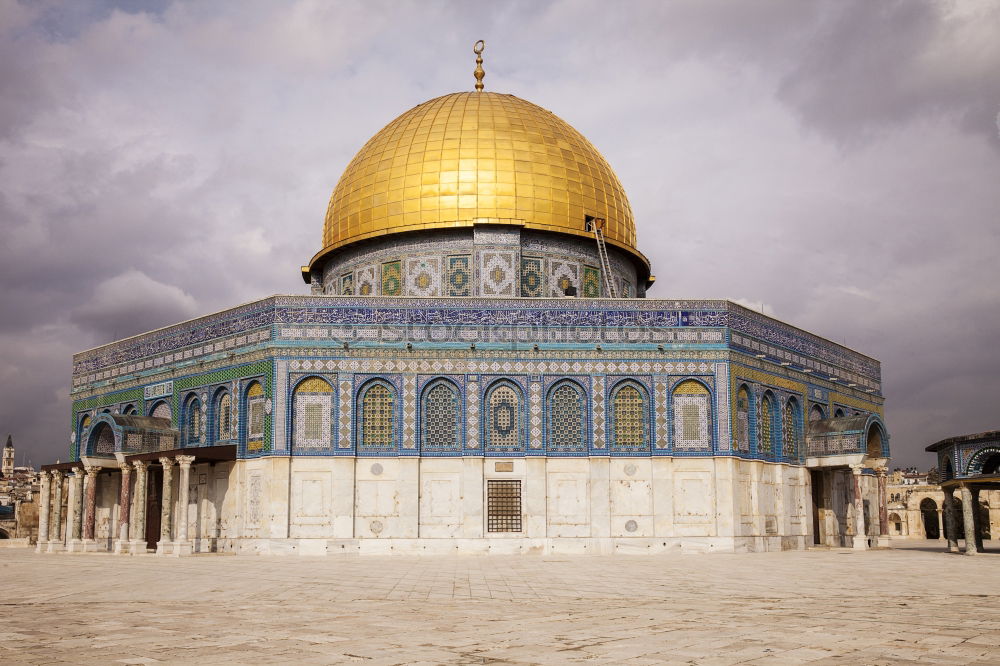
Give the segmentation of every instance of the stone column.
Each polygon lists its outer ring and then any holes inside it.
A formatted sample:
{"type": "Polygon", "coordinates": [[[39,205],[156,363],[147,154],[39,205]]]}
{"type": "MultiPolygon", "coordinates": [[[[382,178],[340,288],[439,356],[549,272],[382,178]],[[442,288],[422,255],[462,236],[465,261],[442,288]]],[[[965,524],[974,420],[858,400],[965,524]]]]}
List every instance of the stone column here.
{"type": "Polygon", "coordinates": [[[966,555],[974,555],[978,553],[976,545],[975,530],[974,508],[971,489],[964,485],[961,488],[966,548],[965,551],[966,555]]]}
{"type": "Polygon", "coordinates": [[[148,461],[133,461],[136,477],[133,498],[133,506],[131,514],[131,536],[129,552],[134,555],[147,553],[146,527],[147,472],[148,461]]]}
{"type": "Polygon", "coordinates": [[[131,465],[123,462],[118,465],[121,471],[121,483],[119,499],[119,515],[116,538],[114,545],[114,553],[119,554],[123,554],[128,552],[129,533],[129,517],[131,502],[131,465]]]}
{"type": "Polygon", "coordinates": [[[82,543],[80,535],[81,520],[80,501],[82,497],[81,487],[82,473],[82,467],[71,467],[72,476],[68,478],[68,490],[66,530],[67,534],[66,545],[67,552],[79,552],[82,543]]]}
{"type": "Polygon", "coordinates": [[[46,552],[49,538],[49,517],[51,509],[51,494],[50,475],[48,471],[44,470],[40,472],[40,490],[39,523],[36,544],[36,552],[46,552]]]}
{"type": "Polygon", "coordinates": [[[50,537],[47,552],[58,552],[65,549],[64,540],[65,534],[62,528],[62,519],[63,475],[61,471],[53,470],[51,473],[54,485],[52,525],[50,527],[50,537]]]}
{"type": "Polygon", "coordinates": [[[881,467],[876,470],[878,489],[878,497],[879,507],[878,511],[879,525],[879,534],[878,545],[881,547],[888,547],[890,542],[889,535],[889,531],[887,501],[887,468],[881,467]]]}
{"type": "Polygon", "coordinates": [[[949,487],[944,489],[945,499],[943,504],[944,520],[944,535],[947,540],[948,548],[949,552],[959,552],[957,536],[957,527],[955,517],[954,505],[955,501],[954,492],[954,487],[949,487]]]}
{"type": "Polygon", "coordinates": [[[868,540],[865,528],[864,515],[864,509],[860,479],[863,467],[860,465],[852,465],[853,498],[854,512],[854,527],[853,548],[859,550],[865,550],[868,546],[868,540]]]}
{"type": "Polygon", "coordinates": [[[939,534],[939,538],[946,538],[944,527],[944,516],[946,510],[942,504],[942,508],[938,510],[939,534]]]}
{"type": "Polygon", "coordinates": [[[157,554],[162,555],[170,554],[172,549],[171,532],[173,512],[172,483],[172,474],[174,459],[167,457],[160,457],[159,461],[163,469],[163,474],[161,521],[160,539],[157,544],[157,554]]]}
{"type": "Polygon", "coordinates": [[[83,552],[97,551],[95,536],[96,492],[98,474],[101,468],[94,466],[85,466],[84,470],[86,475],[84,479],[84,512],[82,531],[83,545],[83,552]]]}
{"type": "Polygon", "coordinates": [[[982,509],[980,501],[980,488],[973,487],[971,490],[972,496],[973,513],[975,530],[974,534],[975,538],[975,544],[978,552],[984,552],[982,533],[981,515],[982,509]]]}
{"type": "Polygon", "coordinates": [[[178,507],[178,519],[176,529],[176,538],[174,542],[173,555],[178,556],[191,554],[193,549],[191,543],[188,539],[188,513],[190,468],[196,456],[180,455],[175,458],[180,467],[178,507]]]}

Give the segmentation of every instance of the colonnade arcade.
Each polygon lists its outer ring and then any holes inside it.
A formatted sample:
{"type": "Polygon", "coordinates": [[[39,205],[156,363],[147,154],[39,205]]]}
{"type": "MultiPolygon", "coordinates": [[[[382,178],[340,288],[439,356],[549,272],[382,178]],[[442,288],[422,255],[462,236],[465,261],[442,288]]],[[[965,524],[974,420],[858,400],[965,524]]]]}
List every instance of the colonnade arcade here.
{"type": "Polygon", "coordinates": [[[192,542],[189,537],[187,514],[191,468],[193,463],[235,460],[236,446],[218,446],[195,449],[179,449],[130,455],[117,454],[114,458],[86,458],[82,461],[44,465],[40,474],[39,528],[36,552],[92,552],[105,549],[96,537],[96,516],[100,484],[114,483],[117,497],[111,546],[115,554],[143,554],[153,550],[160,555],[184,555],[192,553],[192,542]],[[173,497],[175,473],[178,477],[177,498],[173,497]]]}

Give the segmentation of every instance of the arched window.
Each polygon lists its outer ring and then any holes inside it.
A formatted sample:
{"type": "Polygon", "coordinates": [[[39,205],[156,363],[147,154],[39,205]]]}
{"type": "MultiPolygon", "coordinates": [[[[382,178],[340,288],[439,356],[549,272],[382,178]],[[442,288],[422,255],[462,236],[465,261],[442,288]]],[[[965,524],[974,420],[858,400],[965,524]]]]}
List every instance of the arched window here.
{"type": "Polygon", "coordinates": [[[293,449],[297,451],[313,449],[327,449],[331,446],[333,396],[333,388],[327,381],[318,377],[309,377],[298,384],[295,388],[293,398],[293,449]]]}
{"type": "Polygon", "coordinates": [[[825,417],[822,407],[817,404],[813,404],[810,410],[809,419],[810,423],[821,420],[825,417]]]}
{"type": "Polygon", "coordinates": [[[867,436],[866,447],[866,455],[870,458],[878,458],[882,456],[883,445],[881,428],[874,422],[869,429],[867,436]]]}
{"type": "Polygon", "coordinates": [[[772,396],[769,392],[764,394],[761,400],[760,411],[758,416],[759,434],[758,452],[769,455],[773,453],[774,448],[773,435],[773,406],[774,402],[772,396]]]}
{"type": "Polygon", "coordinates": [[[846,415],[845,414],[844,410],[841,408],[837,408],[834,413],[834,418],[842,418],[846,415]]]}
{"type": "Polygon", "coordinates": [[[395,390],[383,381],[372,382],[363,392],[361,398],[359,447],[372,452],[394,451],[395,447],[395,432],[394,423],[395,401],[395,390]]]}
{"type": "Polygon", "coordinates": [[[420,443],[422,451],[433,452],[461,452],[460,429],[461,417],[459,392],[456,386],[447,380],[435,380],[424,391],[421,403],[421,430],[420,443]]]}
{"type": "Polygon", "coordinates": [[[736,409],[736,434],[735,451],[750,452],[750,444],[749,440],[750,424],[749,416],[750,410],[750,395],[746,386],[741,386],[737,394],[736,409]]]}
{"type": "Polygon", "coordinates": [[[569,453],[586,451],[588,441],[585,430],[586,419],[585,415],[586,403],[583,392],[578,385],[571,381],[563,381],[555,386],[549,393],[547,408],[547,449],[551,452],[569,453]]]}
{"type": "Polygon", "coordinates": [[[265,419],[265,394],[262,384],[257,381],[253,381],[246,390],[246,408],[244,412],[244,420],[246,432],[247,451],[252,452],[262,451],[264,447],[265,419]]]}
{"type": "Polygon", "coordinates": [[[638,451],[647,450],[649,446],[648,403],[645,392],[636,384],[632,382],[625,382],[617,388],[612,397],[611,404],[612,433],[613,437],[611,445],[612,450],[625,451],[638,451]]]}
{"type": "Polygon", "coordinates": [[[184,434],[187,445],[200,443],[202,439],[202,416],[201,401],[196,397],[192,395],[185,404],[184,415],[184,434]]]}
{"type": "Polygon", "coordinates": [[[521,406],[521,394],[519,389],[509,382],[501,382],[494,385],[490,390],[485,401],[487,414],[485,424],[487,449],[491,451],[509,451],[514,452],[523,450],[523,440],[521,406]]]}
{"type": "Polygon", "coordinates": [[[685,380],[674,388],[672,400],[673,404],[674,436],[675,448],[682,450],[711,450],[710,415],[710,394],[704,385],[694,380],[685,380]]]}
{"type": "Polygon", "coordinates": [[[787,458],[798,459],[799,452],[798,402],[793,398],[789,398],[785,405],[782,416],[782,455],[787,458]]]}
{"type": "Polygon", "coordinates": [[[127,404],[122,410],[122,414],[126,416],[135,415],[137,412],[135,405],[131,404],[127,404]]]}
{"type": "Polygon", "coordinates": [[[217,398],[216,416],[217,422],[216,434],[219,441],[227,441],[233,439],[232,414],[232,399],[229,393],[222,391],[217,398]]]}

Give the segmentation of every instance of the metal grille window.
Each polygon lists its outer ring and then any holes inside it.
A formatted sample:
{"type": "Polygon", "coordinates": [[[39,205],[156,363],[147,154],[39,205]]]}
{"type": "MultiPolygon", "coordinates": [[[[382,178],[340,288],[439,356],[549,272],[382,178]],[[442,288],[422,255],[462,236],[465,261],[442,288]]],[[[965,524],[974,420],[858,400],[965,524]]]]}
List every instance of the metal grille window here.
{"type": "Polygon", "coordinates": [[[586,440],[584,433],[584,401],[580,391],[573,384],[565,383],[557,387],[551,394],[549,400],[548,442],[549,450],[556,452],[565,452],[586,451],[586,440]]]}
{"type": "Polygon", "coordinates": [[[759,445],[759,452],[769,454],[773,451],[772,428],[772,402],[769,395],[765,395],[761,401],[759,421],[760,436],[759,445]]]}
{"type": "Polygon", "coordinates": [[[218,418],[218,440],[229,440],[231,437],[231,399],[228,393],[222,395],[219,401],[218,418]]]}
{"type": "Polygon", "coordinates": [[[488,480],[487,485],[487,532],[522,532],[521,497],[521,480],[488,480]]]}
{"type": "Polygon", "coordinates": [[[783,411],[782,426],[782,436],[783,440],[782,455],[793,458],[798,457],[797,436],[795,418],[795,404],[793,400],[789,400],[786,404],[783,411]]]}

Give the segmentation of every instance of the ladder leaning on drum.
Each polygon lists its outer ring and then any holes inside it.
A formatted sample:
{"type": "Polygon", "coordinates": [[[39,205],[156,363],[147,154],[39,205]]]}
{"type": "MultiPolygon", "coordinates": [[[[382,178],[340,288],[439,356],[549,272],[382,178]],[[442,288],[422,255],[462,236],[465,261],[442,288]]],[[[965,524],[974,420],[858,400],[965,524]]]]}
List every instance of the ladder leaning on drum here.
{"type": "Polygon", "coordinates": [[[588,218],[587,223],[591,228],[595,236],[601,268],[605,290],[605,297],[613,298],[617,298],[617,294],[615,289],[605,242],[603,232],[603,226],[606,221],[602,218],[588,218]]]}

